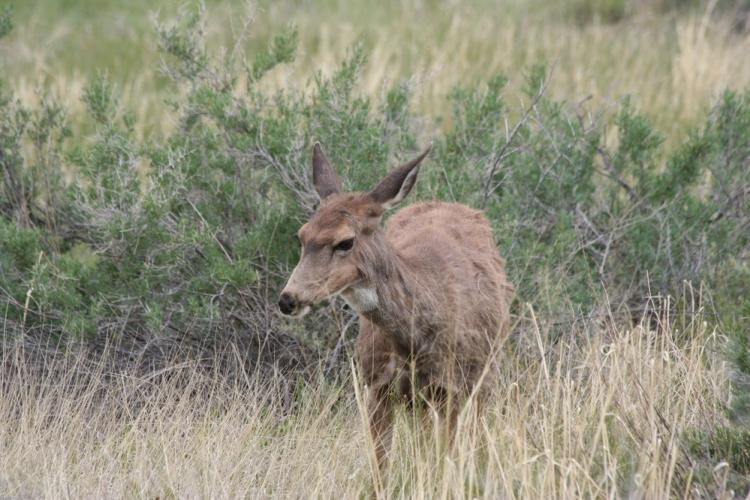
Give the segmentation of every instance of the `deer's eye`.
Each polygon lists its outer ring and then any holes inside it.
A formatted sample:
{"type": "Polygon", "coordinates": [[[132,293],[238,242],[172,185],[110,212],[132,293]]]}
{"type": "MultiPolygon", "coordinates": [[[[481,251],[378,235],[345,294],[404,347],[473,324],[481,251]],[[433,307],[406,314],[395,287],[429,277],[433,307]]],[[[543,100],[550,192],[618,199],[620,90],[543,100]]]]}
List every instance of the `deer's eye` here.
{"type": "Polygon", "coordinates": [[[352,249],[353,247],[354,242],[354,238],[349,238],[351,239],[346,239],[341,241],[334,246],[334,252],[346,252],[352,249]]]}

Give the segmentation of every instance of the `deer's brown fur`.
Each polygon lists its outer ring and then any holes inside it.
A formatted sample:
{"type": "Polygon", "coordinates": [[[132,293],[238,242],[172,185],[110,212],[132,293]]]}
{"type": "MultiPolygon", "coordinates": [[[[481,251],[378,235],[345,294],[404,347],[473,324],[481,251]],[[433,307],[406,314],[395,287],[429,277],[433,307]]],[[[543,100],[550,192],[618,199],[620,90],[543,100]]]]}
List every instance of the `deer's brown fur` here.
{"type": "Polygon", "coordinates": [[[384,211],[406,195],[414,183],[420,162],[426,153],[392,172],[370,193],[339,193],[339,180],[317,144],[313,164],[317,190],[323,199],[317,211],[298,233],[303,248],[301,258],[282,294],[282,309],[289,313],[303,314],[308,306],[338,293],[359,313],[360,331],[356,346],[358,364],[368,390],[367,403],[378,462],[383,467],[391,436],[391,407],[397,399],[391,393],[413,400],[415,388],[429,399],[461,401],[473,391],[482,399],[496,383],[497,361],[495,355],[509,328],[509,303],[514,289],[506,277],[503,260],[497,252],[490,226],[482,213],[465,205],[436,201],[413,204],[395,213],[382,228],[381,219],[384,211]]]}

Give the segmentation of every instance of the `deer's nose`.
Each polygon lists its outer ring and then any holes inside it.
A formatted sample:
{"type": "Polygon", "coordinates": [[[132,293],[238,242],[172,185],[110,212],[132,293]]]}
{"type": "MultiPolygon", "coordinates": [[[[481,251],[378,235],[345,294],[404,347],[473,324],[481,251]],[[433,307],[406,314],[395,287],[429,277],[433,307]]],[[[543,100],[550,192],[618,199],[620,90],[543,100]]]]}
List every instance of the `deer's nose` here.
{"type": "Polygon", "coordinates": [[[293,313],[297,307],[297,301],[288,293],[284,292],[281,295],[278,303],[280,311],[285,315],[289,315],[293,313]]]}

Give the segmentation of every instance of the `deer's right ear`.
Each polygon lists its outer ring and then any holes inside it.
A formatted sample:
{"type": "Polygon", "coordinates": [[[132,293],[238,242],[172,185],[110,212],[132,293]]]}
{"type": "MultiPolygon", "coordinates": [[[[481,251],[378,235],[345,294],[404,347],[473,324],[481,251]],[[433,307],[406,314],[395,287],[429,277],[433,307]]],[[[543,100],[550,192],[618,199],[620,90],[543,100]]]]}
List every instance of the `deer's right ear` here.
{"type": "Polygon", "coordinates": [[[322,149],[320,143],[316,142],[313,147],[313,184],[321,200],[322,200],[333,194],[340,192],[341,184],[335,172],[331,166],[322,149]]]}

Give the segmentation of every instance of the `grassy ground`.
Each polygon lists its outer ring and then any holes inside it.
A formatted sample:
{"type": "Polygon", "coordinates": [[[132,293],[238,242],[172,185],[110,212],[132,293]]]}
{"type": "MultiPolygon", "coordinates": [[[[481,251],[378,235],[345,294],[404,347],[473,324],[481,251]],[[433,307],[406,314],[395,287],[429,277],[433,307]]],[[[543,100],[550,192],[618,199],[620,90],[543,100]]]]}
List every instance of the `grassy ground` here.
{"type": "MultiPolygon", "coordinates": [[[[653,2],[641,2],[628,9],[626,2],[483,0],[469,4],[431,0],[390,2],[328,0],[321,2],[207,2],[210,20],[207,29],[216,45],[229,45],[236,34],[246,28],[244,20],[251,17],[249,50],[262,45],[282,26],[291,22],[299,28],[301,49],[297,61],[268,75],[264,84],[273,87],[308,84],[318,70],[326,72],[335,66],[353,43],[362,42],[371,50],[362,85],[367,93],[377,94],[385,81],[410,79],[421,112],[440,117],[447,112],[447,96],[455,84],[471,84],[500,71],[516,76],[538,61],[557,62],[549,95],[576,103],[591,96],[594,110],[610,107],[630,93],[636,105],[654,118],[656,126],[672,141],[679,141],[689,127],[696,125],[718,92],[726,88],[743,88],[750,84],[750,66],[742,63],[750,48],[750,33],[731,30],[735,17],[731,9],[716,9],[714,3],[676,12],[647,7],[653,2]],[[623,5],[620,22],[605,23],[620,18],[610,5],[623,5]]],[[[85,82],[95,71],[105,70],[121,85],[126,105],[136,114],[143,134],[170,128],[172,124],[163,104],[170,91],[156,69],[158,63],[153,23],[155,18],[170,18],[179,10],[174,2],[163,0],[121,2],[88,0],[68,1],[41,0],[34,2],[12,1],[17,28],[0,47],[0,63],[11,84],[27,102],[34,99],[40,88],[49,88],[71,107],[74,116],[81,111],[80,95],[85,82]]]]}
{"type": "MultiPolygon", "coordinates": [[[[162,372],[147,374],[113,370],[107,362],[75,354],[50,361],[46,371],[20,347],[4,346],[0,360],[0,497],[141,498],[249,497],[346,498],[369,495],[372,488],[371,447],[352,379],[301,384],[279,377],[269,384],[244,371],[229,382],[224,374],[201,371],[196,363],[183,359],[162,372]]],[[[577,326],[559,338],[538,325],[521,303],[519,334],[507,347],[501,389],[482,420],[462,419],[454,449],[446,454],[431,431],[406,414],[399,415],[392,465],[381,492],[395,498],[729,497],[749,484],[735,473],[750,470],[741,449],[737,456],[691,451],[711,444],[690,439],[726,425],[726,409],[731,403],[727,368],[720,355],[726,340],[700,319],[679,326],[667,321],[642,327],[600,321],[577,326]]],[[[265,90],[307,86],[319,71],[330,73],[353,43],[363,42],[370,52],[361,83],[363,92],[378,96],[385,83],[409,79],[420,116],[448,116],[450,90],[457,84],[471,85],[499,71],[512,75],[508,103],[521,110],[520,74],[541,60],[555,65],[548,96],[576,105],[585,100],[591,113],[607,113],[627,94],[672,144],[684,141],[687,130],[701,123],[715,96],[726,87],[740,89],[750,86],[750,31],[733,30],[734,14],[713,4],[675,11],[652,6],[652,2],[523,0],[460,2],[431,0],[298,2],[207,2],[209,39],[214,47],[229,46],[240,30],[250,30],[249,55],[288,22],[298,26],[301,47],[296,62],[273,70],[261,82],[265,90]]],[[[26,103],[49,91],[65,104],[74,127],[91,127],[83,116],[82,91],[92,74],[105,70],[121,89],[124,105],[136,115],[138,139],[172,130],[175,119],[165,102],[174,91],[160,73],[153,17],[170,18],[180,9],[169,0],[37,0],[11,0],[16,28],[0,42],[0,70],[4,79],[26,103]]]]}
{"type": "MultiPolygon", "coordinates": [[[[0,489],[6,497],[87,498],[358,498],[370,493],[372,447],[364,430],[363,411],[348,380],[339,385],[311,384],[295,392],[291,402],[275,395],[284,394],[282,378],[269,385],[255,384],[251,373],[234,383],[200,371],[190,362],[177,363],[170,371],[145,377],[126,373],[111,374],[107,364],[73,356],[55,366],[54,375],[37,375],[23,361],[22,351],[6,350],[0,385],[5,390],[0,402],[0,489]]],[[[524,327],[529,341],[508,345],[501,390],[486,416],[478,421],[462,415],[454,450],[446,454],[429,429],[403,413],[399,415],[391,469],[380,492],[394,498],[652,498],[730,495],[731,481],[719,466],[698,484],[693,479],[700,464],[690,464],[683,435],[685,430],[709,428],[723,422],[722,409],[727,397],[726,371],[712,354],[718,339],[699,320],[689,325],[687,335],[665,322],[653,330],[590,326],[552,345],[528,314],[524,327]]]]}

